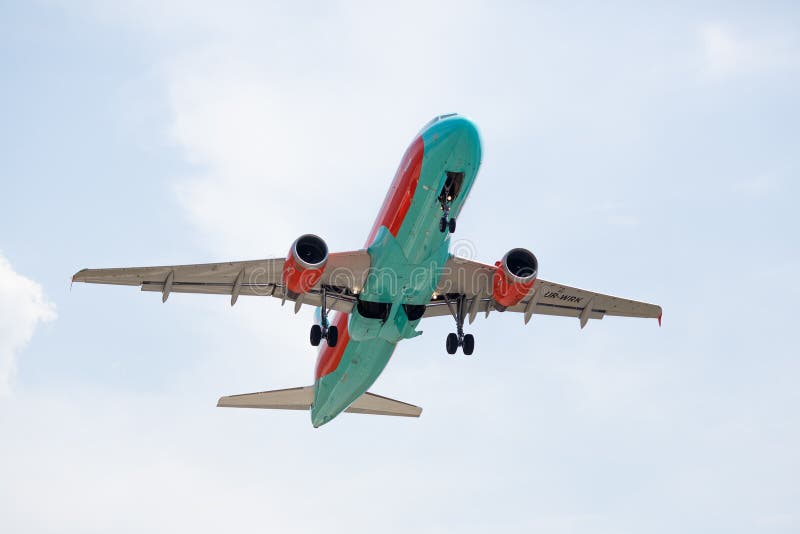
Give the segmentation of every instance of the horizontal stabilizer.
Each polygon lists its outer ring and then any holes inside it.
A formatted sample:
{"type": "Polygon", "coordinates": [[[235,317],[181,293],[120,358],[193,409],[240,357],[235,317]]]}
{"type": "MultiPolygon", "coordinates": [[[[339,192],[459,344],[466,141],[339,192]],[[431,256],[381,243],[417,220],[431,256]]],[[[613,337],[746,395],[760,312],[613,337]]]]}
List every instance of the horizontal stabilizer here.
{"type": "Polygon", "coordinates": [[[217,406],[222,407],[257,408],[266,409],[305,410],[309,410],[313,402],[314,394],[314,386],[301,387],[255,393],[235,395],[223,397],[219,399],[217,406]]]}
{"type": "Polygon", "coordinates": [[[422,412],[422,408],[414,405],[366,392],[348,407],[345,411],[351,413],[412,417],[419,417],[422,412]]]}
{"type": "MultiPolygon", "coordinates": [[[[314,386],[301,387],[221,397],[218,402],[217,407],[228,407],[297,410],[310,410],[314,397],[314,386]]],[[[411,417],[419,417],[422,411],[420,407],[378,395],[366,392],[349,406],[345,411],[351,413],[411,417]]]]}

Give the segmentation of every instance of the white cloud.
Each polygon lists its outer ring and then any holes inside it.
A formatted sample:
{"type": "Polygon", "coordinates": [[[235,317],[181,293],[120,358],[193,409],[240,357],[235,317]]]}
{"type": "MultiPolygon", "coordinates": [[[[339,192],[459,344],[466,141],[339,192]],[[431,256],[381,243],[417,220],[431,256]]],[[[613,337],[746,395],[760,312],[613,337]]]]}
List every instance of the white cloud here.
{"type": "Polygon", "coordinates": [[[5,257],[0,254],[0,396],[9,395],[11,388],[11,381],[15,372],[17,355],[30,341],[39,323],[52,320],[56,317],[55,306],[45,298],[41,285],[15,271],[5,257]]]}
{"type": "Polygon", "coordinates": [[[743,40],[734,34],[730,28],[718,23],[711,23],[702,27],[700,32],[703,46],[706,67],[712,76],[725,77],[750,71],[758,65],[758,53],[754,44],[743,40]]]}
{"type": "Polygon", "coordinates": [[[790,35],[775,31],[766,35],[745,35],[729,25],[712,21],[701,26],[699,30],[703,60],[703,73],[713,79],[727,79],[797,65],[797,48],[790,35]]]}
{"type": "Polygon", "coordinates": [[[763,196],[773,192],[779,188],[780,184],[779,180],[773,176],[765,174],[761,174],[748,179],[741,180],[733,184],[734,191],[751,196],[763,196]]]}
{"type": "MultiPolygon", "coordinates": [[[[187,11],[184,1],[137,3],[135,7],[92,3],[97,14],[146,33],[152,43],[168,42],[157,72],[166,89],[170,138],[197,170],[177,178],[174,190],[180,204],[208,250],[223,258],[243,258],[282,255],[299,232],[319,232],[335,250],[361,246],[396,166],[411,137],[424,122],[438,113],[456,111],[474,118],[486,135],[483,182],[504,163],[501,154],[514,154],[519,137],[546,124],[547,136],[567,135],[573,143],[583,135],[600,145],[639,136],[639,117],[628,91],[638,83],[623,70],[603,71],[601,79],[625,81],[584,91],[585,79],[597,68],[592,59],[562,44],[569,41],[549,27],[547,10],[494,9],[481,4],[449,3],[394,9],[379,5],[333,4],[322,9],[237,1],[224,9],[202,3],[187,11]],[[442,20],[451,20],[453,11],[458,11],[458,31],[443,31],[442,20]],[[332,242],[336,236],[349,236],[347,242],[332,242]]],[[[617,225],[634,225],[632,218],[609,221],[617,225]]]]}
{"type": "MultiPolygon", "coordinates": [[[[176,35],[201,36],[202,46],[180,47],[164,54],[157,73],[164,85],[170,114],[168,136],[197,170],[176,179],[175,194],[209,250],[232,257],[282,255],[300,231],[317,231],[328,237],[323,228],[372,219],[382,198],[369,198],[368,214],[356,213],[347,205],[355,198],[373,194],[382,196],[406,145],[419,127],[435,114],[453,110],[454,102],[444,92],[457,92],[464,76],[475,77],[479,74],[468,68],[472,58],[457,52],[470,43],[469,31],[443,36],[438,21],[447,17],[448,6],[426,7],[430,15],[420,19],[414,9],[393,10],[364,6],[337,5],[309,12],[306,8],[243,2],[221,10],[193,5],[188,19],[182,2],[146,2],[132,11],[125,7],[93,6],[100,19],[119,19],[124,24],[145,30],[155,41],[176,35]],[[430,48],[454,58],[443,65],[427,59],[430,48]],[[406,28],[414,27],[415,39],[409,39],[406,28]]],[[[361,224],[355,240],[340,246],[360,246],[368,230],[361,224]]],[[[472,15],[466,25],[479,19],[472,15]]]]}

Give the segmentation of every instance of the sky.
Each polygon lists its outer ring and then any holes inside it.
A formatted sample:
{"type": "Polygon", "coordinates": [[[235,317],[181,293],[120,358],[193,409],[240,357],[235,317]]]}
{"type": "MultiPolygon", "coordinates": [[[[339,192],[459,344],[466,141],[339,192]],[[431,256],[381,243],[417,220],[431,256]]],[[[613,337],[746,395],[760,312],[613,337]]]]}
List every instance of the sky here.
{"type": "Polygon", "coordinates": [[[20,533],[171,532],[392,532],[702,533],[800,533],[800,365],[796,345],[800,154],[800,12],[794,2],[670,2],[645,6],[641,3],[407,2],[391,6],[365,2],[118,2],[50,0],[0,3],[0,456],[0,531],[20,533]],[[371,391],[424,407],[420,420],[346,415],[317,430],[304,413],[216,409],[218,396],[311,384],[316,353],[306,340],[314,311],[293,312],[272,299],[242,297],[234,308],[220,296],[143,294],[134,288],[69,284],[79,268],[212,262],[282,256],[297,235],[317,232],[334,251],[361,248],[407,144],[430,117],[455,111],[470,117],[482,131],[483,166],[457,226],[453,248],[490,264],[514,246],[534,250],[545,279],[662,305],[665,323],[609,317],[580,329],[576,319],[537,316],[525,327],[521,317],[494,314],[466,328],[477,337],[474,356],[447,356],[443,341],[454,325],[446,316],[423,322],[424,335],[402,343],[371,391]]]}

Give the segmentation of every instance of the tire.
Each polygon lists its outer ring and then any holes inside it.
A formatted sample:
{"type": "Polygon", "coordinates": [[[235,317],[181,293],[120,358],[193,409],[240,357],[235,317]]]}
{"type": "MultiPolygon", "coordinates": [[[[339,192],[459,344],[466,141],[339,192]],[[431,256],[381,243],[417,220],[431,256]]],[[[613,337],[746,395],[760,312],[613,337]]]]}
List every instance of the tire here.
{"type": "Polygon", "coordinates": [[[463,341],[462,350],[465,355],[471,355],[474,350],[474,336],[471,334],[465,334],[463,341]]]}
{"type": "Polygon", "coordinates": [[[456,232],[456,220],[455,218],[451,218],[449,221],[449,231],[451,234],[456,232]]]}
{"type": "Polygon", "coordinates": [[[448,354],[455,354],[457,350],[458,346],[458,336],[454,333],[449,333],[446,339],[446,349],[448,354]]]}
{"type": "Polygon", "coordinates": [[[441,233],[446,233],[448,225],[447,223],[447,219],[444,217],[442,217],[439,222],[439,229],[441,233]]]}
{"type": "Polygon", "coordinates": [[[329,347],[335,347],[338,341],[338,328],[335,326],[330,326],[327,333],[327,342],[329,347]]]}
{"type": "Polygon", "coordinates": [[[311,328],[310,333],[310,342],[312,346],[319,346],[322,337],[322,333],[321,326],[317,324],[313,324],[311,328]]]}

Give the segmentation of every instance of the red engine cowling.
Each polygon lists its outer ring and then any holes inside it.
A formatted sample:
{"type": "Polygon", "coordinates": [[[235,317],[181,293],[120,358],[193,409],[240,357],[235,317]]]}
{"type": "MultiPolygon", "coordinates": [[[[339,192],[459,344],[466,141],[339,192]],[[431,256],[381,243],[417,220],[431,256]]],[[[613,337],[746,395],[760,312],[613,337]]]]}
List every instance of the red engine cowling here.
{"type": "Polygon", "coordinates": [[[314,234],[306,234],[298,238],[292,245],[283,267],[282,280],[290,295],[298,295],[307,292],[317,284],[323,273],[328,259],[328,248],[324,240],[314,234]]]}
{"type": "Polygon", "coordinates": [[[538,262],[534,254],[524,248],[515,248],[510,251],[499,261],[495,263],[497,267],[493,276],[493,299],[497,308],[501,310],[517,304],[526,296],[535,283],[538,272],[538,262]]]}

